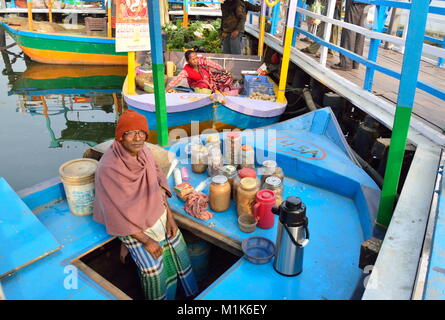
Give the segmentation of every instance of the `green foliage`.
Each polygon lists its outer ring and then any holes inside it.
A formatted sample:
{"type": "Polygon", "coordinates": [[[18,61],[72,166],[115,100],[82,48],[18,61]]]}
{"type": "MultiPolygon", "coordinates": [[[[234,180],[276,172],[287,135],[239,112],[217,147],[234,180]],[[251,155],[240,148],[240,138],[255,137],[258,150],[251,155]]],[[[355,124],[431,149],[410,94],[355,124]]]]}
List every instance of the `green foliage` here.
{"type": "Polygon", "coordinates": [[[218,36],[221,24],[221,18],[210,22],[195,21],[190,24],[188,29],[183,28],[179,23],[175,25],[171,23],[164,26],[163,29],[167,35],[167,50],[170,51],[182,50],[184,48],[189,48],[197,46],[211,53],[221,53],[221,41],[218,36]]]}

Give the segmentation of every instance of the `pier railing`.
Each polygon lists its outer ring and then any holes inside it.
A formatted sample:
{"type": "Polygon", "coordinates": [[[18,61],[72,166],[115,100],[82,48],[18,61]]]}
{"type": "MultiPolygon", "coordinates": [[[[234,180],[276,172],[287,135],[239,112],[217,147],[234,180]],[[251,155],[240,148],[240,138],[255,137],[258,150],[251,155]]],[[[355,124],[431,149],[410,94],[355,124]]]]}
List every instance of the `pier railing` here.
{"type": "MultiPolygon", "coordinates": [[[[355,61],[366,66],[366,73],[363,88],[368,91],[372,91],[375,71],[377,71],[396,79],[400,80],[402,73],[388,68],[381,65],[376,62],[381,41],[393,43],[401,47],[405,47],[405,39],[400,37],[383,33],[385,23],[390,7],[410,10],[412,3],[383,0],[356,0],[359,2],[376,6],[374,23],[371,30],[333,18],[336,0],[329,0],[327,4],[327,15],[317,14],[306,9],[305,10],[303,1],[299,0],[296,10],[295,25],[295,30],[292,45],[295,46],[296,38],[299,33],[318,43],[323,47],[319,63],[324,66],[326,65],[328,49],[334,50],[355,61]],[[370,39],[369,51],[367,58],[328,42],[334,25],[354,31],[361,34],[370,39]],[[323,37],[319,37],[309,32],[303,28],[301,23],[303,14],[326,23],[323,37]]],[[[423,55],[436,57],[439,63],[442,64],[445,58],[445,40],[435,39],[425,35],[425,39],[441,45],[442,47],[426,44],[423,45],[423,55]]],[[[419,80],[417,86],[417,88],[445,101],[445,92],[437,87],[419,80]]],[[[429,13],[441,15],[445,15],[445,8],[430,6],[429,13]]],[[[272,35],[275,30],[271,30],[272,35]]]]}

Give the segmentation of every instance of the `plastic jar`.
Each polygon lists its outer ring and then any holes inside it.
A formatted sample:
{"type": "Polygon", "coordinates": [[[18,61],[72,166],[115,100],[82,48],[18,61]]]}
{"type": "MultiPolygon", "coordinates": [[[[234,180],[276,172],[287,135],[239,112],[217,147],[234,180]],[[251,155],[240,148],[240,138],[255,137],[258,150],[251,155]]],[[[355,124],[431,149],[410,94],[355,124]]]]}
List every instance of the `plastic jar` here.
{"type": "Polygon", "coordinates": [[[239,170],[238,169],[238,173],[235,177],[233,182],[232,195],[233,200],[236,202],[237,196],[236,198],[237,191],[240,181],[242,178],[246,178],[248,177],[257,179],[257,182],[259,185],[259,181],[257,178],[257,175],[255,170],[251,168],[244,168],[239,170]]]}
{"type": "Polygon", "coordinates": [[[241,168],[255,168],[255,155],[252,146],[248,145],[243,145],[241,148],[241,168]]]}
{"type": "Polygon", "coordinates": [[[207,159],[208,155],[206,147],[205,147],[201,145],[192,145],[191,150],[191,167],[193,172],[198,173],[204,173],[207,168],[207,164],[208,160],[207,159]]]}
{"type": "Polygon", "coordinates": [[[225,176],[221,175],[215,175],[212,179],[209,189],[209,199],[210,207],[213,211],[218,212],[226,211],[230,206],[230,199],[231,189],[228,180],[225,176]]]}
{"type": "Polygon", "coordinates": [[[208,150],[208,158],[207,156],[208,162],[208,175],[212,177],[218,175],[220,176],[223,165],[223,157],[221,152],[220,149],[214,148],[212,148],[208,150]]]}
{"type": "Polygon", "coordinates": [[[283,180],[276,176],[271,176],[267,178],[266,177],[264,184],[262,185],[262,189],[266,189],[271,190],[275,193],[276,201],[276,207],[280,206],[283,200],[284,193],[284,189],[283,180]]]}
{"type": "Polygon", "coordinates": [[[225,165],[222,169],[222,174],[227,177],[233,191],[233,185],[235,177],[238,175],[236,167],[231,165],[225,165]]]}
{"type": "Polygon", "coordinates": [[[245,214],[253,215],[253,204],[255,203],[256,193],[260,190],[256,178],[242,178],[237,190],[237,212],[238,216],[245,214]]]}
{"type": "Polygon", "coordinates": [[[224,140],[224,163],[227,164],[231,164],[237,166],[241,163],[241,144],[242,138],[240,132],[236,131],[233,131],[229,132],[224,140]]]}
{"type": "Polygon", "coordinates": [[[284,178],[284,174],[282,168],[278,167],[276,161],[271,160],[267,160],[263,162],[263,165],[261,169],[262,178],[261,179],[261,184],[263,185],[266,179],[271,176],[275,176],[281,179],[282,181],[284,178]]]}

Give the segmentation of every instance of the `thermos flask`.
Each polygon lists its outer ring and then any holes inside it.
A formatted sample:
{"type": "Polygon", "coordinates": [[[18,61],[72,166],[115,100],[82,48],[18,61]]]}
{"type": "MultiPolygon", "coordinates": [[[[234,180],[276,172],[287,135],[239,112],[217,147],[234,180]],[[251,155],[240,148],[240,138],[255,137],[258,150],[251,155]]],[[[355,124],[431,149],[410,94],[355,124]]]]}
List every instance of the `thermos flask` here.
{"type": "Polygon", "coordinates": [[[308,220],[306,216],[306,207],[299,197],[291,196],[286,199],[279,207],[272,207],[272,213],[279,215],[279,222],[276,243],[276,251],[274,265],[274,269],[279,273],[286,276],[296,276],[302,273],[304,248],[309,242],[308,220]]]}

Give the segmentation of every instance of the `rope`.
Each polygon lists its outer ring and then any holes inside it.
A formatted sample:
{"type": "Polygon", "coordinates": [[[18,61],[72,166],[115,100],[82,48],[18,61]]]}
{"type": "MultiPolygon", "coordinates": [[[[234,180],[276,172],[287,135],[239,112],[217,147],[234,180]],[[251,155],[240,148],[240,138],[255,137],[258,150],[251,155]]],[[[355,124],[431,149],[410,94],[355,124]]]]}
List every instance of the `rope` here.
{"type": "Polygon", "coordinates": [[[0,47],[0,51],[9,49],[10,48],[16,45],[15,41],[14,43],[8,45],[4,47],[0,47]]]}

